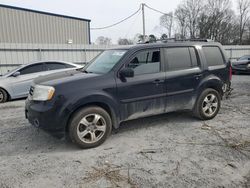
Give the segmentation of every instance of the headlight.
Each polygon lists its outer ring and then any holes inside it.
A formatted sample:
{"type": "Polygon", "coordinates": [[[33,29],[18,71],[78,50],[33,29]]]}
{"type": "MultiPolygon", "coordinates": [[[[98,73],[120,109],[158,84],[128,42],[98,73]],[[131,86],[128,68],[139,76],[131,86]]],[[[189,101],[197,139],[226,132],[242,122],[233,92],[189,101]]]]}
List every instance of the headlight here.
{"type": "Polygon", "coordinates": [[[32,100],[37,101],[46,101],[51,100],[54,94],[55,90],[55,88],[50,86],[37,85],[36,84],[34,88],[33,95],[31,97],[32,100]]]}

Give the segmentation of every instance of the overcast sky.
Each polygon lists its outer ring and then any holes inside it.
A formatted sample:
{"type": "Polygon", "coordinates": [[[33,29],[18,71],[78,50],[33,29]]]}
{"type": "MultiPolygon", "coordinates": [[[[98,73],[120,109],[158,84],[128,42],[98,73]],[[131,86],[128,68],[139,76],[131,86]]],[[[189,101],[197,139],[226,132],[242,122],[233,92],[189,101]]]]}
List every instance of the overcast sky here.
{"type": "MultiPolygon", "coordinates": [[[[143,2],[150,6],[163,12],[168,12],[173,11],[182,0],[0,0],[0,3],[9,5],[27,8],[61,14],[78,17],[89,19],[91,20],[91,27],[101,27],[109,25],[122,19],[128,16],[134,12],[138,9],[140,4],[143,2]]],[[[93,43],[98,36],[104,36],[112,38],[112,42],[116,44],[118,37],[125,38],[132,38],[138,33],[142,33],[142,19],[140,14],[121,24],[111,28],[103,30],[91,30],[91,39],[93,43]]],[[[160,36],[163,31],[156,27],[160,25],[159,24],[159,18],[161,14],[151,11],[153,10],[146,9],[146,34],[154,34],[160,36]]]]}

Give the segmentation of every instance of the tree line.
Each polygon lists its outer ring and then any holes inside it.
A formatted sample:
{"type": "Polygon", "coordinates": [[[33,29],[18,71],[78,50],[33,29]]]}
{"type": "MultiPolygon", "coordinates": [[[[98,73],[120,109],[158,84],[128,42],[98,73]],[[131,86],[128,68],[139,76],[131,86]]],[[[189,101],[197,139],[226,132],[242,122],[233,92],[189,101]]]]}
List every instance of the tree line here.
{"type": "MultiPolygon", "coordinates": [[[[160,39],[174,38],[179,39],[194,39],[198,38],[203,39],[210,39],[221,43],[225,45],[250,45],[250,0],[236,0],[237,7],[234,11],[232,0],[183,0],[177,7],[175,11],[167,13],[163,15],[159,18],[159,23],[160,27],[164,28],[165,32],[161,35],[160,39]]],[[[143,40],[143,35],[138,34],[132,39],[121,38],[118,40],[118,44],[123,45],[133,44],[139,42],[143,40]]],[[[153,34],[146,37],[149,42],[153,42],[157,40],[157,37],[153,34]]],[[[112,40],[106,40],[110,42],[112,40]]],[[[99,42],[97,38],[97,43],[99,42]]]]}

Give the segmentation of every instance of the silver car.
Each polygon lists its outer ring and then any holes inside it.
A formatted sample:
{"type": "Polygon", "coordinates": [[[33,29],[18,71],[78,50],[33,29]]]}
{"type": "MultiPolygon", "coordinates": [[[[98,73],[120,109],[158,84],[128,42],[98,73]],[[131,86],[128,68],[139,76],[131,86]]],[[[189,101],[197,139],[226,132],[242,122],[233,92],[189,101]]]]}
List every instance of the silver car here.
{"type": "Polygon", "coordinates": [[[23,98],[28,96],[29,89],[32,84],[33,79],[38,77],[41,76],[47,75],[49,74],[73,69],[82,68],[82,66],[80,65],[75,64],[67,62],[57,61],[48,61],[44,62],[38,62],[21,66],[9,72],[2,76],[0,76],[0,103],[3,103],[9,100],[20,98],[23,98]]]}

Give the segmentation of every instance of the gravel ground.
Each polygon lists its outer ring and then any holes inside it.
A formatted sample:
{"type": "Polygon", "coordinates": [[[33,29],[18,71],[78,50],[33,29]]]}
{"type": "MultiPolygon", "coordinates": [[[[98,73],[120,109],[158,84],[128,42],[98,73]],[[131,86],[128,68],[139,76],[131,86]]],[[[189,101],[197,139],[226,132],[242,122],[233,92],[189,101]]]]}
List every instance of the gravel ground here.
{"type": "Polygon", "coordinates": [[[113,134],[104,144],[97,148],[86,150],[80,150],[67,140],[59,140],[29,125],[24,116],[24,101],[15,101],[0,105],[0,187],[42,187],[92,187],[219,187],[250,187],[250,85],[250,76],[233,76],[233,89],[230,99],[223,101],[221,111],[215,119],[204,122],[198,120],[183,112],[166,114],[137,120],[124,123],[117,134],[113,134]]]}

